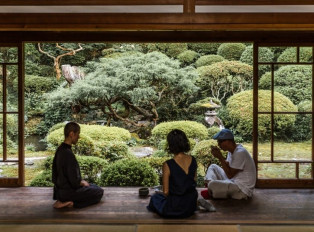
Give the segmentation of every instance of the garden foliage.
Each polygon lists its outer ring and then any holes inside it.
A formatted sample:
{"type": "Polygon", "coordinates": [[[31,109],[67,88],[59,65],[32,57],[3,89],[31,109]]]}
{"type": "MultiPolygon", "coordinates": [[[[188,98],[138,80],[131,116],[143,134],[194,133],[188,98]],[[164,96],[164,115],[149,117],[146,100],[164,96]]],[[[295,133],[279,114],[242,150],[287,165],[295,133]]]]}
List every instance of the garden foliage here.
{"type": "Polygon", "coordinates": [[[158,176],[154,169],[147,163],[142,159],[123,159],[115,162],[109,165],[102,171],[101,180],[103,186],[153,186],[158,184],[158,176]]]}
{"type": "MultiPolygon", "coordinates": [[[[236,135],[241,135],[244,139],[248,141],[252,139],[253,125],[253,93],[252,89],[247,91],[244,91],[233,96],[228,99],[226,107],[226,112],[227,116],[223,119],[225,126],[233,130],[236,135]]],[[[291,114],[274,114],[274,134],[276,138],[283,138],[285,134],[293,125],[295,121],[295,115],[291,114]]],[[[274,96],[274,112],[297,112],[297,108],[288,98],[281,94],[275,91],[274,96]]],[[[258,135],[260,140],[270,140],[271,123],[271,119],[270,114],[260,114],[258,120],[258,135]]],[[[258,95],[259,104],[258,108],[259,112],[271,112],[271,91],[265,90],[259,90],[258,95]]]]}
{"type": "Polygon", "coordinates": [[[235,60],[237,61],[241,59],[240,58],[246,47],[243,43],[224,43],[220,45],[217,52],[217,55],[219,55],[230,61],[235,60]]]}
{"type": "Polygon", "coordinates": [[[215,63],[223,61],[225,59],[221,56],[217,55],[203,55],[205,56],[201,56],[195,63],[195,66],[198,67],[210,65],[215,63]]]}

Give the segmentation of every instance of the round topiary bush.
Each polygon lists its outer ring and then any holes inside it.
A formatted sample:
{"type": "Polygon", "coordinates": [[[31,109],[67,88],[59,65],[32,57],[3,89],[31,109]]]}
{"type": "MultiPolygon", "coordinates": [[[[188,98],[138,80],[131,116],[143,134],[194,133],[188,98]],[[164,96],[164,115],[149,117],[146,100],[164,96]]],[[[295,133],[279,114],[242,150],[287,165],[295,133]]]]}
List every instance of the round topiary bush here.
{"type": "Polygon", "coordinates": [[[117,160],[125,158],[130,158],[134,156],[129,152],[129,148],[126,144],[125,142],[117,141],[105,141],[103,142],[99,142],[98,141],[97,146],[100,150],[100,156],[104,158],[110,162],[113,162],[117,160]]]}
{"type": "MultiPolygon", "coordinates": [[[[108,164],[109,163],[105,160],[97,157],[75,156],[79,164],[82,178],[90,183],[100,184],[100,176],[101,172],[108,164]]],[[[38,175],[31,181],[30,186],[46,186],[48,187],[53,186],[52,179],[52,168],[53,160],[54,156],[50,156],[45,160],[43,165],[44,169],[42,173],[38,175]]]]}
{"type": "Polygon", "coordinates": [[[52,187],[55,185],[52,182],[52,171],[50,170],[45,170],[39,174],[30,182],[30,186],[37,187],[52,187]]]}
{"type": "Polygon", "coordinates": [[[240,60],[240,58],[246,47],[244,44],[240,43],[224,43],[220,45],[217,52],[217,55],[219,55],[230,61],[235,60],[240,60]]]}
{"type": "Polygon", "coordinates": [[[220,165],[220,163],[218,159],[214,157],[211,153],[211,146],[217,146],[217,141],[212,139],[208,140],[203,140],[196,144],[192,152],[192,157],[193,155],[196,159],[198,163],[202,164],[202,165],[204,168],[205,174],[208,168],[211,164],[215,164],[220,165]]]}
{"type": "MultiPolygon", "coordinates": [[[[81,132],[80,134],[80,138],[77,144],[72,147],[73,153],[79,155],[94,156],[98,156],[95,145],[94,141],[90,137],[85,134],[81,132]]],[[[60,129],[55,130],[49,134],[48,133],[47,140],[48,146],[50,150],[55,150],[64,140],[64,135],[63,128],[58,128],[60,129]]]]}
{"type": "Polygon", "coordinates": [[[217,133],[221,130],[219,127],[213,126],[209,128],[208,129],[208,138],[210,138],[210,139],[217,133]]]}
{"type": "MultiPolygon", "coordinates": [[[[286,65],[288,66],[283,66],[276,71],[274,75],[274,90],[284,95],[290,99],[296,105],[305,100],[312,100],[312,67],[309,65],[286,65]]],[[[266,89],[270,90],[271,84],[271,73],[266,73],[260,78],[259,85],[261,89],[266,89]]]]}
{"type": "MultiPolygon", "coordinates": [[[[25,78],[25,86],[24,88],[26,93],[31,93],[42,94],[48,92],[52,90],[58,86],[58,84],[55,78],[56,77],[46,77],[30,75],[26,75],[25,78]]],[[[14,83],[16,86],[17,88],[17,80],[15,80],[14,83]]]]}
{"type": "MultiPolygon", "coordinates": [[[[274,54],[269,48],[265,47],[259,47],[258,54],[258,61],[261,62],[272,62],[274,59],[274,54]]],[[[244,51],[241,56],[240,59],[241,62],[251,65],[253,65],[253,46],[248,46],[244,51]]],[[[265,73],[265,72],[270,71],[270,65],[259,65],[259,76],[260,76],[265,73]]]]}
{"type": "MultiPolygon", "coordinates": [[[[79,155],[96,156],[100,156],[99,151],[102,147],[101,143],[112,141],[124,143],[131,139],[131,135],[130,132],[122,128],[114,127],[109,127],[97,125],[80,125],[81,129],[80,138],[77,144],[73,148],[74,153],[79,155]]],[[[47,139],[48,146],[55,150],[64,140],[64,127],[55,130],[48,134],[47,139]]],[[[107,152],[111,149],[112,152],[117,152],[119,149],[119,155],[123,156],[125,148],[118,144],[116,149],[114,144],[107,152]]],[[[104,155],[108,154],[104,149],[104,155]]]]}
{"type": "MultiPolygon", "coordinates": [[[[278,57],[277,62],[297,62],[297,48],[295,47],[290,47],[286,49],[285,49],[283,53],[278,57]]],[[[299,53],[299,58],[300,62],[311,62],[312,60],[312,47],[301,47],[299,53]]]]}
{"type": "Polygon", "coordinates": [[[158,176],[154,169],[147,163],[142,159],[123,159],[115,162],[111,164],[103,170],[101,177],[102,185],[105,186],[153,186],[158,184],[158,176]]]}
{"type": "Polygon", "coordinates": [[[247,64],[242,63],[237,61],[223,61],[207,66],[203,66],[196,69],[199,74],[199,78],[197,80],[196,85],[201,88],[202,97],[206,97],[210,96],[221,100],[228,96],[247,89],[251,87],[253,78],[253,67],[247,64]]]}
{"type": "Polygon", "coordinates": [[[198,67],[209,65],[219,62],[223,61],[225,59],[221,56],[217,55],[203,55],[205,56],[201,56],[195,63],[195,66],[198,67]]]}
{"type": "MultiPolygon", "coordinates": [[[[297,115],[296,116],[296,120],[294,125],[291,130],[291,131],[287,136],[290,140],[295,141],[306,141],[311,139],[312,137],[312,127],[311,122],[312,124],[312,119],[311,114],[299,114],[297,115]]],[[[312,101],[308,100],[304,101],[303,101],[298,104],[298,111],[301,112],[311,112],[312,110],[312,101]]]]}
{"type": "MultiPolygon", "coordinates": [[[[230,120],[228,124],[235,134],[239,134],[243,139],[248,140],[252,140],[253,122],[253,90],[247,90],[239,93],[231,97],[227,100],[226,111],[230,120]]],[[[289,128],[294,124],[295,120],[295,115],[291,114],[274,114],[274,135],[278,138],[282,138],[289,128]]],[[[288,98],[278,92],[274,92],[274,112],[296,112],[297,108],[288,98]]],[[[270,140],[271,124],[271,118],[270,114],[260,114],[258,118],[258,131],[260,140],[270,140]]],[[[258,90],[259,108],[259,112],[271,112],[271,91],[265,90],[258,90]]]]}
{"type": "Polygon", "coordinates": [[[176,58],[179,54],[187,50],[188,50],[187,44],[185,43],[152,43],[147,45],[147,48],[149,52],[155,51],[159,51],[165,54],[170,57],[176,58]]]}
{"type": "Polygon", "coordinates": [[[217,54],[217,51],[221,43],[188,43],[188,48],[197,52],[200,54],[217,54]]]}
{"type": "Polygon", "coordinates": [[[187,50],[183,52],[178,55],[177,58],[183,65],[189,65],[195,62],[196,60],[199,56],[200,55],[196,52],[191,50],[187,50]]]}
{"type": "Polygon", "coordinates": [[[174,121],[170,122],[165,122],[161,123],[154,127],[152,131],[152,137],[158,141],[160,141],[167,138],[168,133],[175,129],[178,129],[184,131],[187,137],[190,138],[201,140],[207,138],[207,128],[203,125],[200,123],[192,121],[174,121]]]}

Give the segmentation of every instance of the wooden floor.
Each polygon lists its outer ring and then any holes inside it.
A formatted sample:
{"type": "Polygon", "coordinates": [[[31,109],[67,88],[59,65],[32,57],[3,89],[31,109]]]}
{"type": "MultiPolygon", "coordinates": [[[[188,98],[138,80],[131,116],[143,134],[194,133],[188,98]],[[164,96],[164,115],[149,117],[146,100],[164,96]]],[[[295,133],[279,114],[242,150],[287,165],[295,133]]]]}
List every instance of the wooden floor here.
{"type": "MultiPolygon", "coordinates": [[[[190,231],[203,231],[201,228],[218,228],[217,231],[265,231],[263,230],[257,230],[256,225],[265,228],[270,225],[275,226],[290,226],[302,226],[307,229],[306,231],[314,231],[314,189],[256,189],[253,198],[249,200],[214,200],[212,201],[218,212],[211,213],[198,211],[192,217],[185,219],[162,219],[157,215],[147,211],[146,206],[149,201],[149,197],[141,198],[138,195],[138,188],[118,188],[116,187],[104,188],[105,195],[99,204],[82,209],[63,209],[59,210],[53,209],[52,188],[42,188],[24,187],[22,188],[0,188],[0,226],[3,226],[0,231],[6,231],[2,228],[8,228],[8,231],[13,231],[11,226],[17,227],[17,225],[35,225],[39,226],[43,224],[48,225],[75,225],[82,229],[86,227],[105,225],[117,228],[123,227],[123,230],[116,230],[112,229],[108,231],[162,231],[163,226],[167,226],[170,231],[175,232],[174,228],[179,228],[183,227],[185,231],[189,231],[188,228],[194,228],[190,231]],[[130,228],[127,226],[136,226],[136,230],[130,228]],[[255,226],[255,230],[250,230],[251,226],[255,226]],[[154,230],[148,228],[153,225],[154,230]],[[238,226],[242,226],[240,230],[238,226]]],[[[23,231],[29,231],[24,227],[23,231]]],[[[93,231],[98,231],[95,227],[93,231]]],[[[267,228],[266,231],[272,231],[267,228]]],[[[59,232],[64,230],[58,229],[59,232]]],[[[48,228],[45,232],[49,232],[48,228]]]]}

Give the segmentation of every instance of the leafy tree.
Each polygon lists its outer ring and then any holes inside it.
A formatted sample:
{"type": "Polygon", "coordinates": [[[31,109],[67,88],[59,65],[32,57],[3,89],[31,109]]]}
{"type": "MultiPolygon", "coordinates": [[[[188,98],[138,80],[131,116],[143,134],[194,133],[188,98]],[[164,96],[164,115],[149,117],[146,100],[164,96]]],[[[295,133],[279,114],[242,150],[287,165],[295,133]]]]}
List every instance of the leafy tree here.
{"type": "Polygon", "coordinates": [[[207,54],[217,54],[217,51],[221,43],[188,43],[188,48],[197,52],[204,55],[207,54]]]}
{"type": "Polygon", "coordinates": [[[142,46],[146,46],[146,50],[149,52],[158,51],[165,54],[170,57],[176,58],[179,54],[187,50],[188,50],[187,44],[185,43],[149,43],[151,44],[146,44],[142,46]]]}
{"type": "Polygon", "coordinates": [[[240,58],[246,47],[243,43],[224,43],[220,45],[217,52],[217,55],[219,55],[223,57],[228,60],[240,60],[240,58]]]}
{"type": "MultiPolygon", "coordinates": [[[[312,100],[312,65],[287,65],[281,67],[275,72],[274,77],[274,90],[288,97],[294,104],[298,104],[304,100],[312,100]]],[[[261,89],[269,89],[270,91],[271,85],[271,73],[268,72],[263,75],[259,81],[259,85],[261,89]]]]}
{"type": "MultiPolygon", "coordinates": [[[[274,59],[274,54],[269,48],[263,47],[259,47],[258,56],[258,61],[261,62],[272,62],[274,59]]],[[[253,65],[253,46],[248,46],[242,54],[240,60],[242,62],[251,65],[253,65]]],[[[270,65],[259,65],[259,76],[260,76],[265,73],[265,72],[270,71],[270,65]]]]}
{"type": "MultiPolygon", "coordinates": [[[[277,61],[280,62],[297,62],[297,48],[295,47],[290,47],[286,49],[285,49],[280,56],[279,56],[277,61]]],[[[299,60],[302,62],[308,62],[312,61],[312,47],[301,47],[299,51],[299,60]]]]}
{"type": "Polygon", "coordinates": [[[253,70],[252,66],[236,61],[223,61],[207,66],[203,66],[197,69],[199,76],[197,84],[201,89],[203,97],[213,97],[219,99],[220,101],[228,96],[247,89],[251,87],[252,84],[253,70]]]}
{"type": "Polygon", "coordinates": [[[71,88],[61,88],[49,95],[49,102],[57,102],[51,105],[63,103],[63,108],[68,109],[72,109],[72,113],[81,114],[84,112],[100,110],[105,115],[108,125],[112,119],[124,122],[125,124],[137,127],[143,127],[148,125],[138,122],[144,120],[150,122],[156,122],[159,118],[159,113],[161,108],[167,108],[168,114],[182,108],[182,106],[188,106],[188,103],[198,89],[194,84],[197,74],[192,67],[180,68],[180,63],[167,57],[167,56],[158,52],[152,52],[152,53],[122,57],[115,59],[101,59],[101,62],[91,62],[87,64],[86,71],[87,74],[84,80],[81,80],[74,83],[71,88]]]}
{"type": "Polygon", "coordinates": [[[220,62],[224,60],[225,59],[221,56],[217,55],[204,55],[206,56],[201,56],[196,62],[195,64],[197,68],[198,67],[214,64],[212,63],[215,63],[220,62]]]}

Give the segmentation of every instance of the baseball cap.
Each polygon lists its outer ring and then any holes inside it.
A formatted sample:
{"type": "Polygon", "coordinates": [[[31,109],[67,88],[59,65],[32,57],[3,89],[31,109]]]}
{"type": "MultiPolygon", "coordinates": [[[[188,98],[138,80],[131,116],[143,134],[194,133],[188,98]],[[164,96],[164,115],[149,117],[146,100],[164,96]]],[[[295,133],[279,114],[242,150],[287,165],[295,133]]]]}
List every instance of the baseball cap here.
{"type": "Polygon", "coordinates": [[[212,139],[221,140],[233,140],[234,138],[234,136],[231,130],[227,129],[223,129],[212,137],[214,138],[212,139]]]}

